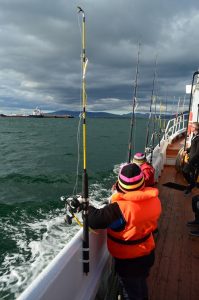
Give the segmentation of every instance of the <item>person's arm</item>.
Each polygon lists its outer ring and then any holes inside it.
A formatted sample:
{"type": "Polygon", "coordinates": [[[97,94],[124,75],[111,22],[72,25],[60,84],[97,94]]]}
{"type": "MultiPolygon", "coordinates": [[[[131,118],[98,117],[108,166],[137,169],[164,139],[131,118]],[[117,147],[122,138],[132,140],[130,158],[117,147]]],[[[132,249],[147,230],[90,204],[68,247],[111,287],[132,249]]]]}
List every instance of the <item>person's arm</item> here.
{"type": "Polygon", "coordinates": [[[144,177],[145,181],[149,180],[150,176],[149,172],[148,172],[147,168],[146,168],[142,170],[142,172],[144,175],[144,177]]]}
{"type": "Polygon", "coordinates": [[[89,206],[88,219],[89,226],[94,229],[104,229],[109,227],[113,229],[121,230],[123,229],[125,225],[125,221],[122,214],[118,204],[117,203],[113,203],[111,204],[104,206],[106,207],[100,208],[98,209],[92,206],[89,206]]]}

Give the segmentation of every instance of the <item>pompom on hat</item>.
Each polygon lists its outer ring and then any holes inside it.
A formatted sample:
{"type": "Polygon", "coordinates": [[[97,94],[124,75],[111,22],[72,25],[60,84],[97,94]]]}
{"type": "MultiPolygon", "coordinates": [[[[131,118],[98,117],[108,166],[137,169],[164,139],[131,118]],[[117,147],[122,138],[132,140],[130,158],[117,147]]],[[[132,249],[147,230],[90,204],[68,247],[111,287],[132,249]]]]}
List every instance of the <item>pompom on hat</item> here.
{"type": "Polygon", "coordinates": [[[119,192],[125,193],[134,191],[142,189],[145,185],[145,182],[143,174],[140,168],[134,163],[131,163],[124,165],[121,169],[118,176],[118,180],[116,184],[116,190],[119,192]]]}
{"type": "Polygon", "coordinates": [[[144,153],[141,153],[139,152],[135,154],[133,158],[132,163],[136,163],[134,164],[140,165],[144,163],[145,161],[146,163],[146,157],[144,153]]]}

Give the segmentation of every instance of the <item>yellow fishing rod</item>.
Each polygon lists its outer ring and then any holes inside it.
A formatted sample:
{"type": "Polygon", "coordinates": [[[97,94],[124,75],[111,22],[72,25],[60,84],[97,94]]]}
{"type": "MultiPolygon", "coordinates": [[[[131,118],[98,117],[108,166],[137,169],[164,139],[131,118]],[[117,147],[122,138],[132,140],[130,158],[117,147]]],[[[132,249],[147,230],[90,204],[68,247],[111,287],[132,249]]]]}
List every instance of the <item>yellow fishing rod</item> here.
{"type": "Polygon", "coordinates": [[[83,224],[83,242],[82,240],[83,255],[82,260],[83,258],[83,272],[88,275],[89,269],[89,237],[88,214],[88,207],[89,203],[88,194],[88,186],[87,163],[87,143],[86,136],[87,138],[86,125],[86,107],[87,103],[86,88],[86,73],[87,63],[88,61],[86,55],[86,37],[85,18],[85,14],[82,8],[78,6],[78,13],[82,13],[82,53],[81,57],[82,67],[82,114],[83,146],[83,161],[82,194],[82,200],[83,208],[82,212],[83,224]]]}
{"type": "MultiPolygon", "coordinates": [[[[83,164],[82,187],[82,195],[74,195],[75,187],[73,191],[73,196],[69,197],[61,196],[60,200],[65,202],[65,216],[64,221],[71,226],[73,218],[79,226],[83,227],[82,248],[82,252],[83,272],[87,275],[89,271],[89,237],[88,214],[88,208],[89,204],[88,193],[88,186],[87,163],[87,158],[86,135],[87,135],[86,128],[86,107],[87,103],[86,88],[86,72],[88,60],[86,56],[86,50],[85,44],[86,46],[85,25],[85,14],[82,8],[78,6],[78,13],[82,13],[82,51],[81,55],[82,75],[82,92],[81,96],[82,104],[82,111],[80,120],[82,120],[83,156],[83,164]],[[82,217],[83,223],[79,220],[76,214],[80,212],[82,210],[82,217]]],[[[97,233],[91,229],[89,230],[95,233],[97,233]]],[[[77,180],[75,185],[77,187],[77,180]]]]}

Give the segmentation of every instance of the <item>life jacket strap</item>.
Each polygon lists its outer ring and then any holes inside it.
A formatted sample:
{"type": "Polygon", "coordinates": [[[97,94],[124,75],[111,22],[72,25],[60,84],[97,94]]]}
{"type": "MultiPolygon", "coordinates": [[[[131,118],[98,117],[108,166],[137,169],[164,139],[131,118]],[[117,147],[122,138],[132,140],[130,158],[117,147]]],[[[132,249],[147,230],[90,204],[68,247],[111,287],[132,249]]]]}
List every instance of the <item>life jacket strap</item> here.
{"type": "Polygon", "coordinates": [[[109,239],[110,238],[113,241],[120,244],[127,245],[135,245],[140,244],[147,240],[151,235],[151,233],[148,234],[144,237],[140,239],[134,240],[122,240],[112,236],[109,232],[107,235],[109,239]]]}

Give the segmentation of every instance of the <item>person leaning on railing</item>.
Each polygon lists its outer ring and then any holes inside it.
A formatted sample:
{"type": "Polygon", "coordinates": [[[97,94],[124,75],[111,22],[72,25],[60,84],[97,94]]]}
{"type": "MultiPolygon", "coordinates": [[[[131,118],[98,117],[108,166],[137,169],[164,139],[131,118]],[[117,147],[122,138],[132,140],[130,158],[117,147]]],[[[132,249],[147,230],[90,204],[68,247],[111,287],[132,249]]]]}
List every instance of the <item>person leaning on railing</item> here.
{"type": "Polygon", "coordinates": [[[140,168],[144,176],[145,182],[145,187],[151,186],[152,188],[155,184],[155,170],[153,166],[148,162],[144,153],[141,153],[139,152],[135,154],[131,162],[137,164],[140,168]]]}
{"type": "Polygon", "coordinates": [[[183,154],[185,155],[188,154],[188,160],[185,164],[183,168],[183,174],[188,183],[188,185],[185,191],[185,194],[189,194],[194,187],[196,186],[196,182],[198,174],[199,164],[199,123],[194,121],[191,127],[191,131],[193,134],[193,136],[191,140],[191,144],[189,148],[186,149],[183,154]]]}
{"type": "Polygon", "coordinates": [[[153,235],[153,231],[157,228],[157,224],[161,211],[161,204],[158,195],[158,189],[151,187],[145,187],[145,180],[140,168],[133,163],[123,165],[119,173],[118,178],[115,186],[115,190],[111,197],[111,202],[102,208],[96,208],[90,204],[88,210],[88,220],[89,226],[93,229],[107,229],[107,243],[108,249],[114,260],[116,273],[117,273],[123,292],[123,299],[135,300],[142,299],[148,299],[148,292],[146,279],[149,274],[150,269],[154,263],[154,254],[155,244],[153,235]]]}

